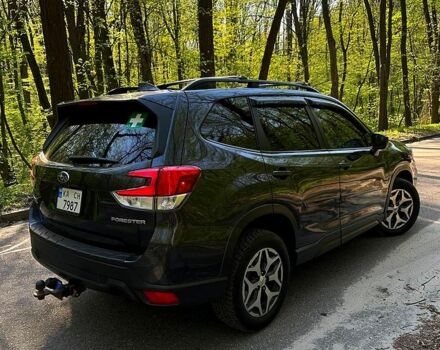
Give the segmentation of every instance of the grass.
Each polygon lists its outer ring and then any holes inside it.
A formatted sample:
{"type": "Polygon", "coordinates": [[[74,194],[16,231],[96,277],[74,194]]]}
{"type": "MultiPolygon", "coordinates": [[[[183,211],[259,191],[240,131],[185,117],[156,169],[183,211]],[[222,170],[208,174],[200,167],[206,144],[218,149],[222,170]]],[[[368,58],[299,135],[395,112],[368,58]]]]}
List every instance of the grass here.
{"type": "Polygon", "coordinates": [[[416,141],[418,138],[423,137],[429,136],[437,134],[440,134],[440,124],[423,124],[410,127],[401,127],[393,129],[390,129],[381,133],[387,136],[391,139],[401,141],[412,140],[416,141]]]}
{"type": "Polygon", "coordinates": [[[29,207],[31,200],[32,186],[29,179],[23,179],[21,182],[6,188],[1,184],[0,187],[0,212],[7,212],[22,208],[29,207]]]}

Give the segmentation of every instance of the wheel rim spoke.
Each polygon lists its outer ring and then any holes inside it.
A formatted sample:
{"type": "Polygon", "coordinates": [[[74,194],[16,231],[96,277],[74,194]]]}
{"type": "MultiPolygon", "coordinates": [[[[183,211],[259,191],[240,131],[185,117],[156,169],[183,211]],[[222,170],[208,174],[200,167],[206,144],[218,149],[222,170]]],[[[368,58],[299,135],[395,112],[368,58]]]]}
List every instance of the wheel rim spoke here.
{"type": "Polygon", "coordinates": [[[283,277],[282,275],[283,271],[281,261],[280,259],[274,271],[269,276],[268,274],[268,279],[271,283],[272,281],[275,282],[281,289],[283,277]]]}
{"type": "Polygon", "coordinates": [[[277,251],[271,248],[263,248],[253,255],[247,267],[244,274],[242,286],[242,298],[246,311],[251,315],[255,317],[262,317],[272,310],[277,301],[283,285],[284,271],[283,264],[280,256],[277,251]]]}
{"type": "Polygon", "coordinates": [[[265,293],[267,297],[266,310],[266,314],[269,310],[267,309],[270,309],[273,305],[277,299],[279,294],[279,291],[271,292],[267,287],[265,290],[265,293]]]}
{"type": "Polygon", "coordinates": [[[254,311],[250,314],[255,313],[255,316],[259,317],[264,315],[265,314],[263,311],[261,300],[262,293],[262,289],[260,288],[257,293],[256,297],[253,303],[252,303],[247,307],[248,311],[250,310],[254,310],[254,311]],[[257,313],[254,309],[256,309],[257,313]]]}
{"type": "Polygon", "coordinates": [[[414,205],[413,200],[411,194],[407,191],[403,189],[395,189],[391,192],[388,204],[386,216],[382,223],[383,226],[391,230],[396,230],[404,226],[411,218],[413,211],[414,205]]]}
{"type": "Polygon", "coordinates": [[[244,294],[245,288],[243,288],[243,299],[245,304],[248,304],[251,297],[256,293],[254,293],[258,288],[258,283],[257,283],[250,281],[245,275],[244,282],[246,284],[247,288],[246,297],[244,294]]]}
{"type": "Polygon", "coordinates": [[[261,274],[261,265],[262,255],[262,251],[259,251],[253,258],[251,261],[250,265],[252,265],[253,266],[248,266],[247,272],[254,272],[258,274],[261,274]]]}

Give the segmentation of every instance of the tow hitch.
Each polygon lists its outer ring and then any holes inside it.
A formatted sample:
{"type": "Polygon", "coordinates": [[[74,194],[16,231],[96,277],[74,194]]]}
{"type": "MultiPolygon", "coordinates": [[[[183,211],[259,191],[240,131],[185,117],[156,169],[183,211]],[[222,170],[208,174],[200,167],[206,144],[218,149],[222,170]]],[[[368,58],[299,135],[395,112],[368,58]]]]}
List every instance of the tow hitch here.
{"type": "Polygon", "coordinates": [[[67,284],[63,284],[62,281],[56,278],[49,278],[45,280],[41,280],[37,281],[35,286],[36,290],[33,294],[38,300],[42,300],[48,295],[52,295],[61,300],[70,296],[77,297],[87,289],[84,286],[80,281],[74,280],[70,280],[67,284]]]}

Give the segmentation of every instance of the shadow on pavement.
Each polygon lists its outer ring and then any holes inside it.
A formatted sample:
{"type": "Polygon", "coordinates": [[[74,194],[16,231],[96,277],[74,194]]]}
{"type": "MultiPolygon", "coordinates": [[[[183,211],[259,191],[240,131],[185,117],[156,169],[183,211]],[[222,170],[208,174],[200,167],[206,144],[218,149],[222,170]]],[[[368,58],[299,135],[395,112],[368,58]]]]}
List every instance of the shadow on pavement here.
{"type": "Polygon", "coordinates": [[[48,338],[44,348],[76,347],[80,344],[85,348],[159,348],[172,349],[259,348],[264,349],[269,346],[274,349],[280,349],[290,345],[300,336],[309,330],[326,314],[330,313],[343,303],[343,295],[345,290],[361,278],[366,276],[374,267],[402,244],[423,229],[428,224],[419,220],[411,231],[401,237],[383,237],[373,230],[357,238],[341,247],[295,269],[293,274],[289,292],[280,314],[270,326],[257,334],[245,334],[229,329],[215,319],[209,307],[205,305],[193,308],[172,309],[153,309],[119,297],[89,291],[79,299],[69,301],[71,309],[71,317],[68,327],[61,329],[48,338]]]}

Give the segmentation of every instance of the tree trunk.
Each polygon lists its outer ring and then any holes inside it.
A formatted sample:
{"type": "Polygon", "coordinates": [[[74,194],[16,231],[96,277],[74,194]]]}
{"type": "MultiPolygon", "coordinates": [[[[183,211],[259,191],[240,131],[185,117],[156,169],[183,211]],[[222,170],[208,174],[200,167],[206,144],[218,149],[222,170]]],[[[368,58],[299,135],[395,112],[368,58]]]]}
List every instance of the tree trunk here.
{"type": "Polygon", "coordinates": [[[429,10],[428,0],[422,0],[423,5],[423,9],[425,20],[426,30],[429,49],[432,50],[434,43],[434,37],[433,39],[434,33],[434,29],[433,24],[429,10]]]}
{"type": "Polygon", "coordinates": [[[171,10],[164,6],[161,10],[162,14],[162,18],[166,28],[173,42],[176,60],[178,80],[184,80],[184,66],[182,56],[180,40],[181,25],[180,20],[181,15],[180,12],[180,0],[172,0],[172,6],[171,10]],[[169,21],[166,14],[170,11],[171,13],[171,24],[169,21]]]}
{"type": "Polygon", "coordinates": [[[440,105],[439,101],[440,97],[440,82],[438,77],[437,81],[433,81],[431,89],[431,122],[434,123],[438,123],[440,122],[439,113],[439,109],[440,105]]]}
{"type": "Polygon", "coordinates": [[[125,40],[124,44],[125,48],[125,83],[129,86],[130,86],[131,80],[131,63],[130,56],[128,32],[127,21],[127,5],[125,1],[120,5],[123,7],[124,15],[123,20],[124,36],[125,40]]]}
{"type": "Polygon", "coordinates": [[[23,125],[27,125],[27,119],[23,99],[21,81],[19,77],[19,64],[17,58],[16,47],[13,36],[9,34],[9,40],[12,59],[13,81],[14,81],[15,93],[17,101],[18,110],[19,110],[23,125]]]}
{"type": "Polygon", "coordinates": [[[345,42],[344,35],[344,30],[345,26],[343,24],[343,10],[344,0],[340,0],[339,7],[338,21],[339,25],[339,39],[342,53],[343,65],[342,73],[341,82],[339,90],[339,100],[343,100],[345,84],[347,74],[348,62],[348,50],[351,40],[351,36],[355,17],[355,13],[351,14],[351,19],[349,25],[349,30],[348,35],[347,42],[345,42]]]}
{"type": "Polygon", "coordinates": [[[180,20],[181,16],[180,13],[181,9],[179,0],[174,0],[172,5],[173,7],[173,13],[174,35],[174,45],[177,64],[177,72],[178,80],[183,80],[185,73],[184,64],[182,56],[180,40],[181,24],[180,20]]]}
{"type": "Polygon", "coordinates": [[[78,0],[76,12],[75,9],[75,1],[69,0],[64,3],[66,3],[65,12],[70,46],[72,50],[72,54],[75,67],[79,97],[82,99],[89,97],[89,91],[87,81],[86,69],[85,66],[86,62],[85,41],[84,41],[86,29],[85,24],[85,0],[78,0]]]}
{"type": "Polygon", "coordinates": [[[368,0],[364,0],[369,26],[375,61],[377,79],[379,83],[379,116],[378,127],[379,131],[388,130],[388,115],[387,111],[388,89],[391,57],[392,29],[393,0],[388,0],[388,18],[387,15],[387,0],[380,0],[379,5],[379,32],[378,36],[379,45],[377,45],[376,30],[370,4],[368,0]]]}
{"type": "Polygon", "coordinates": [[[291,81],[292,80],[291,73],[292,57],[293,49],[293,21],[292,8],[288,6],[287,5],[286,14],[286,23],[287,21],[286,28],[287,56],[288,71],[287,74],[287,81],[291,81]]]}
{"type": "Polygon", "coordinates": [[[440,34],[439,30],[440,26],[440,22],[437,16],[435,5],[433,3],[431,14],[429,11],[428,0],[423,0],[423,9],[425,20],[428,43],[433,63],[433,67],[431,87],[431,123],[439,123],[440,121],[439,109],[440,105],[440,34]]]}
{"type": "Polygon", "coordinates": [[[392,8],[393,0],[389,0],[388,13],[388,21],[387,18],[387,0],[380,0],[379,21],[379,52],[380,66],[379,89],[379,116],[378,131],[388,130],[388,116],[387,111],[388,89],[389,76],[390,58],[390,49],[392,36],[389,36],[392,24],[391,20],[392,14],[392,8]]]}
{"type": "Polygon", "coordinates": [[[299,54],[303,68],[304,80],[307,84],[310,80],[309,63],[308,50],[308,46],[309,24],[313,15],[314,15],[312,9],[315,5],[314,0],[301,0],[299,3],[299,9],[297,5],[297,0],[292,0],[292,10],[295,32],[297,38],[299,49],[299,54]]]}
{"type": "Polygon", "coordinates": [[[0,62],[0,120],[1,138],[1,142],[0,146],[1,150],[0,159],[0,175],[5,185],[9,182],[10,178],[11,170],[9,163],[8,156],[8,148],[7,143],[5,123],[6,119],[5,103],[4,94],[3,70],[0,62]]]}
{"type": "Polygon", "coordinates": [[[322,0],[322,11],[326,32],[327,41],[328,45],[330,60],[330,67],[331,87],[331,91],[330,95],[333,97],[338,98],[339,93],[338,89],[338,73],[337,60],[336,43],[334,38],[333,33],[331,22],[330,11],[329,7],[328,0],[322,0]]]}
{"type": "Polygon", "coordinates": [[[28,64],[25,57],[23,57],[20,63],[20,77],[22,84],[23,94],[25,105],[26,103],[26,108],[29,108],[31,104],[31,94],[29,88],[29,84],[28,80],[29,76],[28,71],[28,64]]]}
{"type": "MultiPolygon", "coordinates": [[[[9,0],[9,4],[11,11],[11,15],[14,19],[15,26],[26,57],[28,63],[31,71],[36,88],[40,104],[43,109],[47,110],[51,108],[49,101],[44,85],[40,69],[36,61],[34,53],[28,36],[26,30],[23,19],[23,3],[18,8],[16,0],[9,0]],[[19,11],[17,15],[12,13],[18,11],[19,11]]],[[[48,122],[50,122],[49,117],[48,118],[48,122]]]]}
{"type": "Polygon", "coordinates": [[[113,55],[110,40],[109,31],[106,19],[105,0],[95,0],[93,3],[93,16],[95,33],[95,47],[99,54],[103,68],[106,88],[109,90],[116,88],[118,85],[116,71],[114,65],[113,55]]]}
{"type": "Polygon", "coordinates": [[[378,41],[376,35],[376,30],[373,16],[370,3],[369,4],[369,0],[364,0],[364,2],[367,14],[367,18],[368,20],[371,39],[375,61],[376,75],[379,82],[380,72],[380,61],[379,54],[378,41]]]}
{"type": "Polygon", "coordinates": [[[265,49],[260,69],[259,78],[264,80],[267,79],[274,47],[284,13],[287,4],[287,0],[279,0],[278,3],[269,33],[266,43],[265,49]]]}
{"type": "Polygon", "coordinates": [[[138,49],[138,54],[140,62],[141,70],[141,76],[142,80],[147,82],[154,83],[152,72],[152,57],[151,50],[146,40],[146,35],[143,24],[141,8],[138,0],[129,0],[127,3],[128,8],[132,25],[133,32],[138,49]]]}
{"type": "Polygon", "coordinates": [[[74,99],[74,91],[72,77],[72,70],[70,56],[67,43],[67,37],[64,19],[64,10],[62,0],[39,0],[41,11],[41,17],[46,53],[47,66],[49,79],[52,105],[55,119],[50,123],[52,127],[57,117],[56,105],[63,101],[69,101],[74,99]]]}
{"type": "Polygon", "coordinates": [[[404,110],[404,114],[405,126],[411,126],[412,124],[410,101],[409,83],[408,74],[407,47],[407,21],[406,0],[400,0],[401,10],[401,21],[402,25],[401,42],[401,55],[402,77],[403,90],[404,110]]]}
{"type": "Polygon", "coordinates": [[[200,67],[201,77],[215,76],[215,56],[214,51],[213,28],[213,5],[212,0],[198,0],[198,33],[200,56],[200,67]]]}

